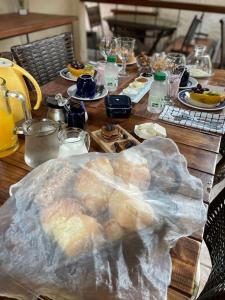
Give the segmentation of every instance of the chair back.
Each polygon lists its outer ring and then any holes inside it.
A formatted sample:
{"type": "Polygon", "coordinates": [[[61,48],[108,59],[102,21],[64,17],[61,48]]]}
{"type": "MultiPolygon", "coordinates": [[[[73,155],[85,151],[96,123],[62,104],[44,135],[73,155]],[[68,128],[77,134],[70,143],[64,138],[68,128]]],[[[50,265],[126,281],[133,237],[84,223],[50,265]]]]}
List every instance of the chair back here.
{"type": "Polygon", "coordinates": [[[196,14],[192,21],[190,26],[184,38],[182,46],[182,48],[180,49],[185,50],[191,43],[192,39],[193,39],[198,28],[201,23],[202,19],[201,17],[200,20],[196,14]]]}
{"type": "Polygon", "coordinates": [[[225,299],[225,187],[221,193],[217,196],[209,206],[208,211],[208,216],[207,221],[205,227],[204,235],[204,239],[209,251],[211,259],[212,265],[212,269],[207,282],[205,286],[198,299],[199,300],[220,300],[225,299]]]}
{"type": "Polygon", "coordinates": [[[221,26],[221,45],[220,49],[221,47],[220,56],[220,68],[224,68],[225,66],[225,18],[224,18],[220,20],[221,26]]]}
{"type": "MultiPolygon", "coordinates": [[[[34,42],[22,45],[14,46],[11,49],[16,63],[29,72],[37,81],[39,85],[43,85],[54,79],[59,75],[59,71],[66,67],[68,64],[74,60],[73,41],[71,33],[64,33],[59,35],[35,41],[34,42]]],[[[29,88],[32,89],[31,83],[28,83],[29,88]]]]}
{"type": "Polygon", "coordinates": [[[86,9],[90,25],[91,30],[96,27],[101,27],[102,35],[103,33],[103,29],[101,15],[99,3],[98,5],[92,6],[86,6],[86,9]]]}
{"type": "Polygon", "coordinates": [[[12,61],[13,60],[13,56],[11,52],[0,52],[0,56],[1,58],[5,58],[8,59],[12,61]]]}

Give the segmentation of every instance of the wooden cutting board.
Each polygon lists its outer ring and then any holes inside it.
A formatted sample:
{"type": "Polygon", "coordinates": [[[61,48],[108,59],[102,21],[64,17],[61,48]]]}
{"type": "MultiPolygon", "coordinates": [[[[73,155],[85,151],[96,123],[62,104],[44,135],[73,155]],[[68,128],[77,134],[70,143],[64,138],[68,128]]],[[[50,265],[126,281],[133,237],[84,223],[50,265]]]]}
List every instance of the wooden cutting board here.
{"type": "MultiPolygon", "coordinates": [[[[141,143],[127,131],[124,128],[117,124],[115,126],[120,129],[119,130],[120,133],[118,139],[117,139],[113,141],[107,141],[102,137],[101,133],[101,129],[91,132],[91,136],[95,141],[101,148],[103,150],[106,152],[110,152],[112,153],[116,152],[116,147],[115,149],[114,143],[117,142],[123,149],[124,147],[124,145],[129,141],[131,141],[135,143],[135,145],[137,145],[141,143]]],[[[122,148],[121,151],[123,150],[122,148]]]]}

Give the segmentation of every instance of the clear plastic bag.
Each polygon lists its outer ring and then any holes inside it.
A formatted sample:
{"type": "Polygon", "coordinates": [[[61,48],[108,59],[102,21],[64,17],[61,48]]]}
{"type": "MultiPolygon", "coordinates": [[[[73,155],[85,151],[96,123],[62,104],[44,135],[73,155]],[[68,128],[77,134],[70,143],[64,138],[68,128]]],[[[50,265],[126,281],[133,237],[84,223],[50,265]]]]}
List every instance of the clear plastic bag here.
{"type": "Polygon", "coordinates": [[[11,196],[0,210],[0,295],[26,300],[36,299],[37,295],[43,295],[55,300],[139,300],[166,299],[167,290],[171,277],[171,264],[170,249],[180,237],[187,236],[203,227],[206,219],[206,212],[203,202],[202,182],[189,174],[185,158],[180,154],[176,145],[172,140],[157,137],[118,154],[93,153],[48,161],[35,169],[10,189],[11,196]]]}

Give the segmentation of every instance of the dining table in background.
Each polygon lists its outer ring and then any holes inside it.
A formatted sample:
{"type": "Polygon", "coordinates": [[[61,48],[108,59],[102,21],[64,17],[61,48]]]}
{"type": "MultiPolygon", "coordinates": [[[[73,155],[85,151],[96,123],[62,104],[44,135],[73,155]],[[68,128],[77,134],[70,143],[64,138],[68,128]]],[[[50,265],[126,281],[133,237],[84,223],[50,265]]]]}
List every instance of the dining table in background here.
{"type": "Polygon", "coordinates": [[[153,17],[148,18],[148,22],[141,22],[134,19],[128,20],[123,19],[116,15],[116,16],[105,17],[104,20],[108,23],[109,27],[112,32],[114,36],[128,36],[133,37],[139,40],[144,44],[146,38],[151,37],[153,42],[148,52],[150,54],[154,53],[158,44],[162,38],[167,37],[171,37],[176,29],[176,23],[167,19],[158,18],[156,19],[153,17]]]}
{"type": "MultiPolygon", "coordinates": [[[[158,115],[154,115],[146,111],[147,95],[138,103],[134,105],[132,114],[129,118],[121,119],[111,119],[107,117],[105,110],[103,99],[96,101],[86,102],[86,106],[88,114],[88,120],[86,130],[90,132],[98,129],[103,125],[107,123],[115,123],[120,125],[133,134],[134,126],[146,122],[155,121],[166,128],[168,138],[171,138],[177,145],[181,153],[186,159],[189,172],[202,180],[204,191],[204,201],[206,208],[211,200],[210,193],[212,188],[222,135],[203,132],[197,129],[190,128],[186,128],[180,125],[170,124],[164,121],[158,119],[158,115]]],[[[197,269],[203,236],[203,227],[202,230],[194,233],[188,237],[184,237],[178,240],[175,246],[171,251],[172,263],[173,262],[171,283],[168,290],[168,300],[189,300],[193,294],[195,285],[195,277],[197,269]]],[[[9,196],[9,187],[18,181],[32,169],[24,163],[24,140],[20,138],[20,146],[17,152],[12,155],[0,160],[0,205],[4,203],[9,196]]],[[[69,86],[71,86],[71,82],[59,77],[42,87],[43,96],[52,95],[60,92],[65,95],[69,86]]],[[[225,86],[225,70],[216,70],[214,76],[207,80],[201,81],[202,83],[220,86],[225,86]]],[[[120,81],[118,89],[115,93],[120,93],[137,75],[137,66],[128,66],[129,75],[120,81]]],[[[47,106],[43,103],[40,109],[32,112],[34,117],[46,117],[47,106]]],[[[102,151],[96,143],[92,139],[91,146],[91,151],[102,151]]],[[[184,108],[184,106],[176,101],[174,104],[184,108]]],[[[8,299],[0,297],[1,300],[8,299]]]]}

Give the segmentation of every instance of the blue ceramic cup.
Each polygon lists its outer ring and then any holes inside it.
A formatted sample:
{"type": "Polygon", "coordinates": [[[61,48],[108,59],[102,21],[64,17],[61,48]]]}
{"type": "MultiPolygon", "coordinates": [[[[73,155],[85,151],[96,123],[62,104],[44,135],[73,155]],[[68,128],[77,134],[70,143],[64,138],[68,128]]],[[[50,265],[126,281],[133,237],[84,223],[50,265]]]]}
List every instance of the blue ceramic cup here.
{"type": "Polygon", "coordinates": [[[94,78],[90,75],[82,75],[78,78],[77,83],[76,97],[77,96],[83,98],[94,98],[94,97],[96,93],[96,83],[94,78]]]}

